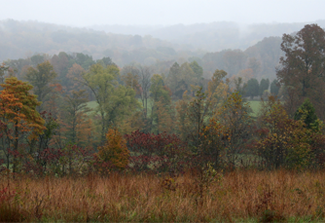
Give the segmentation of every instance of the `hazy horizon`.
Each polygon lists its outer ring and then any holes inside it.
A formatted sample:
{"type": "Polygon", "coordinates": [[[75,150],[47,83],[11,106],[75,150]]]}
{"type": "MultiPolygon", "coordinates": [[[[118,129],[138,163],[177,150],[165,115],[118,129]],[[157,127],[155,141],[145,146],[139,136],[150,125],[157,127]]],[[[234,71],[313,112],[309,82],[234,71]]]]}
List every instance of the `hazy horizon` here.
{"type": "Polygon", "coordinates": [[[85,0],[68,0],[70,1],[59,0],[51,2],[38,0],[19,1],[15,0],[10,1],[0,0],[1,5],[5,6],[0,15],[0,20],[12,19],[22,21],[35,21],[69,26],[82,27],[87,27],[97,25],[114,25],[147,27],[158,26],[167,26],[179,24],[187,25],[203,23],[209,23],[225,21],[241,24],[276,23],[290,23],[313,22],[319,20],[325,19],[323,9],[325,5],[325,1],[315,0],[291,0],[283,1],[275,0],[266,2],[258,0],[242,1],[243,0],[221,1],[203,0],[199,1],[181,0],[174,1],[158,0],[153,1],[143,0],[139,0],[135,1],[127,0],[112,1],[108,0],[97,0],[93,1],[85,0]]]}

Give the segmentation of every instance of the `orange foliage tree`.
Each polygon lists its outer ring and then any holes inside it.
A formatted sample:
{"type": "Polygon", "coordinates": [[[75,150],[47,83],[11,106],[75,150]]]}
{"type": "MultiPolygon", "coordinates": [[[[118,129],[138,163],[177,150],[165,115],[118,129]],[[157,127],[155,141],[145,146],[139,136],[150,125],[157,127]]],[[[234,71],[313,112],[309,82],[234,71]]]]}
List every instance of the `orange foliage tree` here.
{"type": "MultiPolygon", "coordinates": [[[[29,91],[33,88],[30,84],[18,80],[14,77],[5,79],[5,84],[0,84],[3,88],[0,94],[0,115],[2,127],[2,134],[6,137],[2,137],[2,146],[4,151],[8,148],[12,148],[14,153],[18,152],[18,148],[19,142],[24,136],[28,135],[28,140],[32,140],[37,138],[39,134],[42,134],[44,129],[44,121],[36,110],[36,107],[40,105],[40,102],[37,101],[36,96],[29,93],[29,91]]],[[[16,167],[15,156],[14,158],[13,167],[13,171],[16,172],[16,167]]],[[[9,160],[8,158],[7,165],[9,168],[9,160]]],[[[7,157],[9,158],[9,153],[7,157]]]]}

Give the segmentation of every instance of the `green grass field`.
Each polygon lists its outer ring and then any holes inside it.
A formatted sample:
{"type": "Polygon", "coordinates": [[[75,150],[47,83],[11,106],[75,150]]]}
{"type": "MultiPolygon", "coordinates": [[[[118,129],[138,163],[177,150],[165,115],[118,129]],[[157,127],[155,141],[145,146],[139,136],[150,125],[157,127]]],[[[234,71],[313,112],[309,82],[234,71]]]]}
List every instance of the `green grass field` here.
{"type": "MultiPolygon", "coordinates": [[[[260,105],[261,107],[260,101],[248,101],[249,105],[252,109],[253,111],[252,115],[253,117],[257,117],[257,116],[260,109],[260,105]]],[[[95,110],[97,106],[97,102],[95,101],[91,101],[87,103],[87,104],[89,108],[95,110]]],[[[147,112],[151,112],[152,102],[151,100],[148,100],[148,109],[149,111],[147,112]]],[[[139,100],[142,106],[142,103],[140,99],[139,100]]]]}
{"type": "MultiPolygon", "coordinates": [[[[93,110],[93,111],[97,108],[97,104],[98,105],[96,101],[90,101],[87,103],[87,107],[93,110]]],[[[150,114],[152,106],[153,101],[150,99],[148,99],[148,113],[150,114]]],[[[142,102],[141,99],[138,99],[139,102],[142,106],[142,102]]]]}
{"type": "Polygon", "coordinates": [[[248,101],[249,105],[251,108],[253,112],[252,115],[253,117],[257,117],[258,114],[260,109],[261,104],[260,101],[248,101]]]}
{"type": "Polygon", "coordinates": [[[96,101],[91,101],[87,103],[87,107],[94,110],[95,108],[96,110],[97,105],[98,105],[96,101]]]}

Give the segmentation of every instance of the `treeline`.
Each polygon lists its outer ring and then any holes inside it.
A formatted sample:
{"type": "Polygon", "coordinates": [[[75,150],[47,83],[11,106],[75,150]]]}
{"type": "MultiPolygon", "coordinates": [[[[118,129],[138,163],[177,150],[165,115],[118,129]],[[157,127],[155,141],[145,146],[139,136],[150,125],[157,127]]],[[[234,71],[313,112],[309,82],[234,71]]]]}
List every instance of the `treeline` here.
{"type": "Polygon", "coordinates": [[[258,79],[252,78],[247,81],[246,86],[245,96],[248,97],[252,98],[250,99],[256,98],[260,99],[261,98],[266,98],[271,95],[271,94],[276,96],[281,95],[283,95],[283,88],[282,88],[280,93],[280,85],[276,79],[273,80],[271,84],[270,83],[269,79],[262,79],[259,84],[258,79]]]}
{"type": "Polygon", "coordinates": [[[322,73],[324,63],[320,62],[325,58],[322,50],[325,46],[325,32],[318,25],[308,25],[294,36],[284,35],[281,47],[287,56],[280,59],[280,66],[277,71],[278,83],[274,82],[273,87],[282,88],[282,102],[268,92],[270,82],[263,78],[258,86],[259,95],[264,95],[267,100],[261,102],[261,111],[257,118],[252,117],[251,109],[243,97],[247,94],[251,82],[256,84],[256,80],[233,76],[228,78],[227,71],[216,69],[210,79],[204,79],[204,69],[195,61],[179,64],[175,62],[170,65],[167,73],[153,73],[153,67],[134,64],[120,68],[108,57],[95,61],[89,56],[80,53],[70,55],[63,52],[50,58],[45,55],[37,55],[25,60],[9,61],[1,67],[2,90],[0,95],[1,143],[2,158],[7,168],[17,172],[21,171],[33,174],[50,174],[64,175],[70,173],[78,174],[93,171],[104,174],[117,170],[149,171],[179,173],[189,168],[204,168],[208,165],[217,168],[233,169],[238,167],[277,168],[323,168],[325,151],[323,150],[325,141],[324,129],[323,88],[325,81],[322,73]],[[95,107],[89,108],[88,100],[94,100],[95,107]],[[299,43],[299,49],[292,43],[299,43]]]}

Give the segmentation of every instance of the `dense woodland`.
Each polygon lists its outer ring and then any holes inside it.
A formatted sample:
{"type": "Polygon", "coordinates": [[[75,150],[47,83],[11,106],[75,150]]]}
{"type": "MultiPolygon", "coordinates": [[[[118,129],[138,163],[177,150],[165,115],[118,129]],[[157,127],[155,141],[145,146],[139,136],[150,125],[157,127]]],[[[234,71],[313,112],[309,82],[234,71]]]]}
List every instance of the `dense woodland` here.
{"type": "MultiPolygon", "coordinates": [[[[81,169],[92,168],[103,171],[128,168],[139,170],[166,171],[179,172],[197,163],[213,163],[214,168],[234,168],[242,162],[253,162],[249,157],[254,159],[255,165],[270,168],[288,167],[293,168],[322,167],[324,138],[322,121],[325,117],[323,106],[323,51],[325,32],[317,25],[307,25],[295,35],[284,34],[280,46],[286,56],[280,58],[277,70],[277,80],[255,79],[264,66],[254,57],[247,59],[244,52],[237,50],[206,54],[203,58],[232,58],[232,63],[223,62],[214,66],[226,67],[230,74],[222,69],[216,69],[208,79],[204,74],[208,71],[196,61],[179,63],[175,62],[163,62],[148,66],[137,63],[119,67],[108,57],[96,60],[87,54],[79,53],[70,54],[63,52],[53,56],[38,54],[26,59],[8,60],[1,66],[1,158],[7,169],[12,168],[14,172],[25,172],[41,174],[53,173],[63,175],[70,173],[82,173],[81,169]],[[253,115],[252,110],[247,102],[248,98],[262,98],[259,115],[253,115]],[[247,64],[247,68],[240,71],[242,64],[247,64]],[[237,64],[233,58],[242,63],[237,64]]],[[[259,45],[272,39],[268,38],[262,41],[259,45]]]]}

